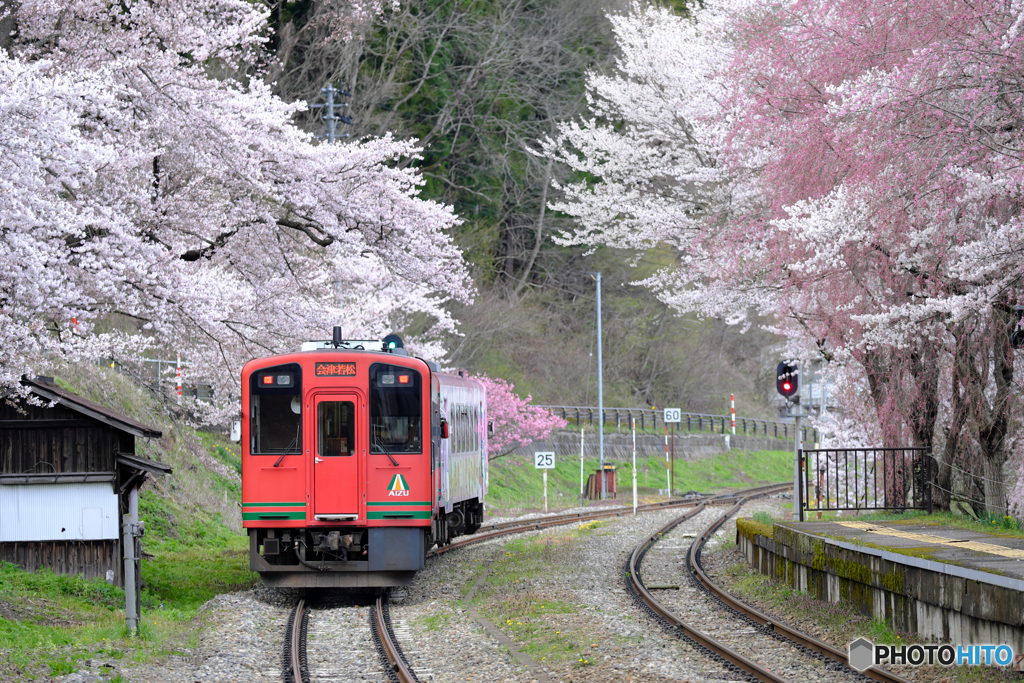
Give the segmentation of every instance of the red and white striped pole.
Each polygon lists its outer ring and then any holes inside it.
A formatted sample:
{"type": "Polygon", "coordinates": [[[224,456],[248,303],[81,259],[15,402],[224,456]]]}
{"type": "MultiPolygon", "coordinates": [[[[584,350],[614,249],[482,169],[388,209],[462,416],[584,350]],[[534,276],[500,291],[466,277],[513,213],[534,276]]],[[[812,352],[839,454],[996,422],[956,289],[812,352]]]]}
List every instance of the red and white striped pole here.
{"type": "MultiPolygon", "coordinates": [[[[670,467],[669,446],[668,423],[664,423],[665,439],[666,467],[666,481],[670,483],[670,467]]],[[[671,499],[671,488],[669,483],[668,495],[671,499]]]]}
{"type": "Polygon", "coordinates": [[[176,372],[177,394],[177,398],[179,403],[180,403],[182,396],[181,370],[180,353],[177,357],[176,372]]]}
{"type": "Polygon", "coordinates": [[[736,433],[735,408],[734,394],[730,394],[731,406],[731,422],[732,434],[735,435],[736,433]]]}

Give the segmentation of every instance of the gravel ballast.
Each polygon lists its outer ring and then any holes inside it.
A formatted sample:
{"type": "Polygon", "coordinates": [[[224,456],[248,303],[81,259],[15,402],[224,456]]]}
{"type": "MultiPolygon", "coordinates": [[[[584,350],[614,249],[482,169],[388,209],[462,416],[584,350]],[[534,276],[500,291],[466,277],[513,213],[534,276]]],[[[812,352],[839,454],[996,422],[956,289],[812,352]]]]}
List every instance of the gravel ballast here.
{"type": "MultiPolygon", "coordinates": [[[[431,558],[409,587],[392,591],[391,616],[395,634],[420,680],[456,683],[497,682],[686,682],[735,680],[733,675],[645,615],[624,587],[625,560],[639,541],[685,511],[676,508],[633,516],[630,512],[607,520],[533,531],[480,543],[431,558]],[[500,629],[514,653],[488,627],[500,629]]],[[[285,625],[298,594],[259,587],[250,591],[219,596],[205,605],[198,621],[205,625],[194,648],[158,664],[122,664],[119,670],[126,680],[166,683],[219,681],[280,682],[285,625]]],[[[308,660],[313,682],[387,681],[369,632],[372,592],[350,593],[335,591],[312,600],[308,635],[308,660]]],[[[674,529],[676,536],[661,543],[666,569],[674,560],[681,572],[684,546],[724,510],[717,508],[704,511],[674,529]]],[[[793,681],[833,680],[794,677],[793,681]]],[[[647,583],[662,582],[652,574],[647,583]]]]}

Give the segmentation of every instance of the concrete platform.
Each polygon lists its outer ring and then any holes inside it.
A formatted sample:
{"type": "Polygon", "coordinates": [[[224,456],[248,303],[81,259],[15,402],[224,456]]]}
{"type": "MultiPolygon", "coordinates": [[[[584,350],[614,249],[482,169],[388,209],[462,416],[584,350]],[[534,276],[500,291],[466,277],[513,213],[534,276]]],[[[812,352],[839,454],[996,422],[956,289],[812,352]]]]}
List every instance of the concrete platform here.
{"type": "Polygon", "coordinates": [[[1024,538],[957,529],[920,519],[892,522],[862,522],[855,519],[824,522],[781,522],[770,528],[751,520],[738,520],[737,541],[750,563],[760,570],[818,598],[831,601],[848,600],[867,616],[892,620],[896,627],[935,640],[957,644],[1011,644],[1016,652],[1024,652],[1024,538]]]}
{"type": "Polygon", "coordinates": [[[1024,539],[996,533],[988,534],[914,520],[890,522],[862,522],[853,520],[827,522],[804,522],[793,526],[811,534],[887,550],[920,558],[1024,580],[1024,539]]]}

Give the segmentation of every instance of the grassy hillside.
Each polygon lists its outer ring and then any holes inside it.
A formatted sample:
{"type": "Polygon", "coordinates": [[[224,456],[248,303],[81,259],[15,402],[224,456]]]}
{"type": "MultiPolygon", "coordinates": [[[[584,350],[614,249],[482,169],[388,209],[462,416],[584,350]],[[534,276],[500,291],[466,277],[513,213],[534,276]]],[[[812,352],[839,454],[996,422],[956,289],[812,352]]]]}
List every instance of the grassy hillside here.
{"type": "Polygon", "coordinates": [[[164,432],[160,441],[137,441],[137,454],[171,465],[175,473],[161,482],[148,481],[140,496],[140,517],[144,520],[142,626],[137,637],[129,639],[124,626],[124,591],[101,582],[56,575],[50,572],[28,573],[8,564],[0,566],[0,675],[12,680],[40,680],[77,671],[83,659],[111,662],[110,680],[121,680],[115,670],[121,661],[146,662],[181,653],[195,644],[201,621],[197,609],[215,594],[252,586],[258,577],[248,570],[247,539],[241,532],[240,502],[240,460],[235,446],[223,436],[198,430],[152,394],[109,369],[74,365],[54,374],[60,386],[164,432]]]}
{"type": "MultiPolygon", "coordinates": [[[[673,490],[678,493],[694,490],[704,493],[792,480],[793,453],[781,451],[766,451],[754,452],[734,450],[716,456],[694,461],[675,460],[673,490]]],[[[527,511],[543,509],[542,473],[529,462],[502,458],[491,462],[488,497],[488,515],[495,516],[517,511],[527,511]]],[[[555,468],[548,471],[549,509],[567,508],[579,504],[580,478],[580,463],[578,458],[559,458],[555,468]]],[[[645,503],[665,499],[657,490],[667,488],[667,477],[664,457],[637,458],[638,497],[645,503]]],[[[629,462],[613,462],[617,467],[618,501],[629,502],[632,498],[632,468],[629,462]]],[[[584,459],[584,480],[598,469],[597,459],[584,459]]]]}

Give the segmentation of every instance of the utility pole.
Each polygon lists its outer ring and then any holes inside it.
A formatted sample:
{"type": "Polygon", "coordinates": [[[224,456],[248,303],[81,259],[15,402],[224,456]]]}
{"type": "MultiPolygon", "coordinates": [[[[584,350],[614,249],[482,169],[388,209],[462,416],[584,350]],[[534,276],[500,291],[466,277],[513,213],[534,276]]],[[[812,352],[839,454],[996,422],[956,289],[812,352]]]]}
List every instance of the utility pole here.
{"type": "Polygon", "coordinates": [[[604,446],[603,379],[602,344],[601,309],[601,272],[596,272],[597,300],[597,338],[598,360],[598,382],[599,404],[599,448],[601,491],[601,500],[607,500],[607,487],[606,476],[604,472],[604,446]]]}
{"type": "Polygon", "coordinates": [[[336,115],[335,108],[343,109],[349,107],[349,102],[335,102],[335,96],[344,97],[351,97],[351,92],[344,89],[344,83],[341,90],[334,89],[332,84],[328,83],[321,91],[326,102],[322,104],[309,105],[309,109],[321,108],[325,109],[325,114],[322,118],[325,122],[325,133],[319,137],[327,139],[328,143],[333,144],[337,139],[350,137],[348,133],[340,134],[336,132],[337,122],[352,125],[352,119],[347,115],[336,115]]]}

